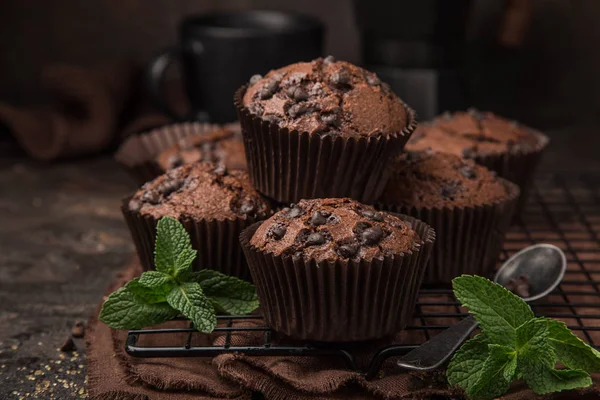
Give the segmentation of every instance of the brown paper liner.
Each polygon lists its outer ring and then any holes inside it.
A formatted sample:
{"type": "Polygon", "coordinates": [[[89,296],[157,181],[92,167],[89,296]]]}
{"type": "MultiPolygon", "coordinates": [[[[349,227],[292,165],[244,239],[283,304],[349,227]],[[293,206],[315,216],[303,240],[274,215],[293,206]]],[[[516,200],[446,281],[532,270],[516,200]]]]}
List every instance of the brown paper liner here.
{"type": "Polygon", "coordinates": [[[435,240],[435,233],[429,225],[410,217],[400,216],[403,220],[410,222],[422,239],[421,246],[407,253],[379,259],[354,261],[345,260],[325,261],[288,256],[275,256],[261,251],[249,243],[260,223],[254,224],[243,231],[240,238],[257,290],[265,320],[274,330],[296,339],[324,342],[337,342],[360,341],[381,338],[402,330],[411,319],[425,268],[435,240]]]}
{"type": "Polygon", "coordinates": [[[538,131],[528,128],[530,134],[537,138],[537,144],[531,148],[522,150],[513,150],[510,152],[502,154],[482,155],[477,155],[474,159],[475,162],[486,167],[495,172],[501,177],[518,185],[522,190],[515,209],[515,216],[520,215],[526,204],[533,177],[542,157],[543,152],[549,144],[550,139],[545,135],[538,131]]]}
{"type": "Polygon", "coordinates": [[[247,158],[250,180],[256,189],[267,196],[284,203],[290,203],[309,198],[349,197],[367,204],[373,204],[382,192],[388,179],[386,168],[388,161],[399,154],[415,129],[417,124],[415,112],[405,103],[404,106],[409,119],[407,127],[403,131],[390,133],[381,137],[364,137],[360,138],[314,134],[281,128],[250,113],[243,105],[242,99],[247,87],[243,86],[235,93],[234,100],[240,120],[247,158]]]}
{"type": "Polygon", "coordinates": [[[520,191],[517,185],[502,179],[508,193],[507,198],[488,205],[468,207],[424,208],[380,204],[377,208],[385,210],[409,215],[423,221],[431,226],[436,232],[436,240],[424,278],[424,285],[450,284],[452,279],[463,274],[472,274],[488,277],[493,273],[501,248],[518,200],[520,191]]]}
{"type": "MultiPolygon", "coordinates": [[[[239,242],[239,236],[244,229],[253,224],[264,219],[268,218],[268,214],[261,217],[242,217],[232,220],[228,219],[220,220],[214,219],[210,220],[206,219],[198,220],[190,218],[181,218],[180,221],[190,235],[192,247],[197,250],[197,256],[193,263],[193,270],[212,269],[251,282],[252,278],[239,242]]],[[[131,233],[141,263],[145,270],[154,270],[154,253],[156,230],[158,219],[151,216],[132,211],[127,207],[131,196],[122,200],[121,209],[131,233]]]]}
{"type": "Polygon", "coordinates": [[[119,148],[115,155],[116,161],[125,169],[141,184],[151,180],[166,172],[155,161],[156,157],[164,150],[176,144],[183,138],[190,136],[201,135],[209,132],[219,127],[218,125],[195,122],[188,122],[184,123],[176,123],[157,128],[141,134],[129,137],[119,148]]]}

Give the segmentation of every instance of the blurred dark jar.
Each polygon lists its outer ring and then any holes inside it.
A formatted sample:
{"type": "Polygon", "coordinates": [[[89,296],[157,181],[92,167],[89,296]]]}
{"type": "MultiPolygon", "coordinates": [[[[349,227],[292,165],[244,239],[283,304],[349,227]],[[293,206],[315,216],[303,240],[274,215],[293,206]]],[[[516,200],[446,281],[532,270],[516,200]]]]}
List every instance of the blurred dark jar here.
{"type": "Polygon", "coordinates": [[[366,68],[375,72],[385,81],[389,83],[397,94],[415,109],[421,118],[430,118],[441,111],[459,109],[466,107],[465,82],[461,76],[466,44],[466,32],[471,4],[471,0],[354,0],[355,13],[362,40],[362,58],[366,68]]]}
{"type": "Polygon", "coordinates": [[[233,95],[236,89],[243,85],[253,74],[263,74],[272,69],[281,67],[299,61],[309,61],[322,55],[324,27],[318,20],[302,15],[273,11],[249,11],[245,12],[217,13],[189,17],[180,24],[180,44],[175,48],[168,50],[151,61],[148,68],[148,83],[150,92],[156,104],[161,110],[177,120],[207,120],[217,123],[229,122],[236,119],[236,113],[233,103],[233,95]],[[188,116],[176,115],[165,101],[160,91],[160,83],[167,66],[178,57],[181,62],[183,75],[183,83],[192,108],[188,116]]]}

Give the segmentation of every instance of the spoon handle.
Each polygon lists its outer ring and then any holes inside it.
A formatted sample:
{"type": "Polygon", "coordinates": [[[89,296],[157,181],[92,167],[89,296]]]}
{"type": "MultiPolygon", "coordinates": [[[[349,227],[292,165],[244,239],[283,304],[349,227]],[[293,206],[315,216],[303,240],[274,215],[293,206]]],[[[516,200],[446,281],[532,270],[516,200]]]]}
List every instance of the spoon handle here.
{"type": "Polygon", "coordinates": [[[478,325],[477,321],[472,316],[468,316],[460,322],[444,331],[399,359],[397,365],[403,368],[414,370],[430,370],[435,369],[442,365],[469,336],[478,325]]]}

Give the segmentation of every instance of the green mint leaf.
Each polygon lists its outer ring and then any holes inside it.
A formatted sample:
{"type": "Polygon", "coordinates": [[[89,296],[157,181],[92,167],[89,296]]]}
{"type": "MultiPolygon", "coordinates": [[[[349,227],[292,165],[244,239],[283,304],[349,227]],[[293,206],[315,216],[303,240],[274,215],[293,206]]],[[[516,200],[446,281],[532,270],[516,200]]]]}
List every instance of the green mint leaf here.
{"type": "Polygon", "coordinates": [[[488,345],[489,353],[488,357],[483,364],[479,378],[466,392],[469,397],[476,398],[492,399],[505,393],[509,388],[516,369],[515,361],[517,357],[515,350],[509,347],[493,344],[488,345]],[[508,375],[509,379],[504,378],[508,375]]]}
{"type": "Polygon", "coordinates": [[[478,276],[463,275],[452,280],[455,296],[474,316],[480,324],[481,328],[492,343],[510,346],[514,346],[516,338],[516,328],[535,317],[531,308],[520,298],[501,286],[486,279],[478,276]]]}
{"type": "Polygon", "coordinates": [[[519,359],[519,364],[523,371],[523,378],[529,387],[537,394],[544,394],[548,393],[587,387],[593,384],[590,376],[587,372],[580,370],[557,370],[544,364],[529,360],[523,360],[519,359]]]}
{"type": "Polygon", "coordinates": [[[548,342],[549,329],[546,320],[536,318],[527,322],[518,328],[517,329],[517,338],[516,347],[520,357],[539,357],[541,362],[545,363],[550,366],[554,366],[556,362],[556,356],[552,347],[548,342]]]}
{"type": "Polygon", "coordinates": [[[548,325],[549,331],[548,339],[554,350],[559,361],[568,368],[578,370],[583,370],[589,372],[600,372],[600,352],[591,347],[574,334],[563,322],[544,318],[548,325]]]}
{"type": "Polygon", "coordinates": [[[466,391],[470,390],[480,378],[482,370],[481,368],[488,357],[489,353],[488,346],[489,342],[487,338],[484,334],[480,334],[465,342],[461,347],[454,355],[449,364],[446,373],[448,381],[451,386],[458,386],[462,388],[466,391]]]}
{"type": "Polygon", "coordinates": [[[178,315],[178,312],[165,303],[153,303],[149,302],[144,298],[137,295],[131,290],[131,286],[135,286],[140,283],[137,281],[133,281],[126,285],[110,295],[104,303],[99,316],[99,320],[115,329],[141,329],[141,328],[162,323],[171,319],[178,315]]]}
{"type": "Polygon", "coordinates": [[[195,276],[199,278],[199,282],[205,295],[211,300],[218,311],[234,315],[242,315],[250,313],[258,308],[259,302],[254,285],[250,283],[234,277],[225,275],[219,272],[210,270],[202,270],[195,276]],[[212,271],[210,272],[202,272],[204,271],[212,271]]]}
{"type": "Polygon", "coordinates": [[[145,302],[151,304],[162,303],[166,302],[166,296],[170,291],[171,286],[167,286],[155,288],[149,288],[145,286],[140,283],[140,278],[134,278],[132,281],[128,282],[125,286],[128,290],[141,299],[145,302]]]}
{"type": "Polygon", "coordinates": [[[170,306],[179,311],[193,322],[196,329],[202,332],[208,333],[213,331],[216,326],[216,317],[213,306],[210,300],[205,296],[199,283],[193,282],[188,282],[175,286],[167,296],[167,301],[170,306]]]}
{"type": "Polygon", "coordinates": [[[175,219],[170,217],[164,217],[159,220],[157,227],[157,233],[155,247],[155,266],[158,271],[176,277],[180,274],[189,271],[192,263],[196,256],[196,251],[192,248],[189,235],[181,223],[175,219]]]}
{"type": "Polygon", "coordinates": [[[508,381],[508,382],[512,382],[515,379],[517,379],[518,371],[518,359],[517,354],[515,351],[514,353],[515,356],[511,358],[511,360],[506,366],[504,370],[504,379],[508,381]]]}
{"type": "Polygon", "coordinates": [[[139,279],[139,283],[144,286],[151,289],[160,288],[166,285],[170,285],[175,284],[171,276],[161,272],[157,271],[146,271],[141,275],[139,279]]]}

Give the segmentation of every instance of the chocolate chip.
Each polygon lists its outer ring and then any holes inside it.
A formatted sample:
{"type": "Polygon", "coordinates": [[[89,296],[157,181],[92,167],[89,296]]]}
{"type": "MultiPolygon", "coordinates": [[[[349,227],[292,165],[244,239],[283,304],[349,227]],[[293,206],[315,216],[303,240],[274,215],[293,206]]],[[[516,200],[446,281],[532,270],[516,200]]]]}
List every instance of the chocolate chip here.
{"type": "Polygon", "coordinates": [[[277,223],[270,227],[267,232],[268,237],[270,237],[276,240],[278,240],[282,239],[285,235],[287,231],[286,227],[282,224],[281,223],[277,223]]]}
{"type": "Polygon", "coordinates": [[[255,74],[250,78],[249,83],[251,86],[256,84],[257,83],[263,78],[262,75],[258,74],[255,74]]]}
{"type": "Polygon", "coordinates": [[[307,229],[302,229],[297,235],[295,239],[295,242],[298,243],[305,243],[310,235],[311,235],[311,232],[307,229]]]}
{"type": "Polygon", "coordinates": [[[267,99],[271,98],[275,93],[279,87],[279,80],[278,80],[271,78],[260,88],[258,92],[260,99],[266,100],[267,99]]]}
{"type": "Polygon", "coordinates": [[[141,200],[144,202],[152,204],[158,204],[160,200],[160,197],[158,193],[153,190],[148,190],[141,196],[141,200]]]}
{"type": "Polygon", "coordinates": [[[329,125],[338,127],[342,124],[338,115],[334,113],[330,113],[332,114],[324,114],[320,116],[321,120],[329,125]]]}
{"type": "Polygon", "coordinates": [[[323,225],[327,223],[327,218],[319,211],[317,211],[312,215],[311,220],[311,224],[315,226],[323,225]]]}
{"type": "Polygon", "coordinates": [[[297,205],[293,204],[291,204],[291,208],[290,209],[287,213],[287,216],[290,218],[295,218],[299,217],[305,213],[305,212],[302,208],[297,205]]]}
{"type": "Polygon", "coordinates": [[[474,158],[475,154],[475,151],[471,148],[464,148],[462,152],[462,156],[465,158],[474,158]]]}
{"type": "Polygon", "coordinates": [[[471,179],[475,179],[477,176],[473,167],[468,165],[464,165],[466,166],[462,166],[459,170],[462,175],[466,178],[471,179]]]}
{"type": "Polygon", "coordinates": [[[332,214],[328,211],[324,210],[319,212],[321,213],[320,214],[325,217],[328,217],[332,214]]]}
{"type": "Polygon", "coordinates": [[[62,352],[71,352],[77,350],[77,348],[72,338],[70,337],[68,337],[66,341],[63,343],[59,349],[62,352]]]}
{"type": "Polygon", "coordinates": [[[381,227],[376,225],[367,229],[362,232],[360,236],[362,242],[368,245],[374,245],[379,243],[382,238],[384,233],[381,227]]]}
{"type": "Polygon", "coordinates": [[[156,187],[156,190],[165,197],[178,190],[183,184],[183,182],[175,179],[169,179],[171,180],[166,180],[156,187]]]}
{"type": "Polygon", "coordinates": [[[293,86],[287,89],[287,95],[296,101],[306,101],[309,97],[307,92],[302,88],[298,86],[293,86]]]}
{"type": "Polygon", "coordinates": [[[457,192],[457,187],[455,186],[445,186],[447,187],[442,187],[440,192],[443,198],[454,198],[457,192]]]}
{"type": "Polygon", "coordinates": [[[374,221],[383,222],[384,218],[382,213],[372,210],[364,210],[360,212],[360,215],[364,217],[374,221]]]}
{"type": "Polygon", "coordinates": [[[342,244],[338,245],[337,249],[337,253],[342,257],[347,258],[351,258],[355,256],[359,249],[360,248],[358,244],[354,243],[344,243],[346,244],[342,244]]]}
{"type": "Polygon", "coordinates": [[[262,116],[264,109],[262,105],[260,103],[256,102],[252,102],[247,106],[249,111],[253,114],[255,115],[262,116]]]}
{"type": "Polygon", "coordinates": [[[180,154],[179,153],[175,153],[175,154],[170,155],[167,160],[167,168],[170,169],[183,165],[183,161],[180,154]]]}
{"type": "Polygon", "coordinates": [[[307,246],[321,245],[325,243],[325,237],[320,233],[318,232],[310,234],[307,238],[305,242],[307,246]]]}
{"type": "Polygon", "coordinates": [[[305,103],[298,103],[300,104],[295,104],[291,106],[288,110],[288,115],[293,118],[296,118],[309,112],[312,111],[312,107],[309,104],[305,103]]]}
{"type": "Polygon", "coordinates": [[[374,74],[370,74],[366,76],[367,83],[371,86],[376,86],[381,84],[381,80],[374,74]]]}
{"type": "Polygon", "coordinates": [[[353,228],[353,232],[358,235],[359,235],[369,228],[372,227],[372,224],[362,221],[360,221],[356,223],[353,228]]]}
{"type": "Polygon", "coordinates": [[[223,165],[218,165],[214,167],[213,173],[218,176],[225,176],[227,171],[225,166],[223,165]]]}
{"type": "Polygon", "coordinates": [[[336,60],[332,55],[328,55],[323,61],[323,62],[325,65],[329,65],[336,62],[336,60]]]}
{"type": "Polygon", "coordinates": [[[253,200],[249,199],[246,199],[241,203],[240,208],[240,212],[245,215],[251,214],[252,213],[256,211],[256,206],[253,200]]]}
{"type": "Polygon", "coordinates": [[[348,72],[342,69],[331,74],[330,78],[330,82],[336,86],[346,86],[350,85],[351,81],[351,78],[348,72]]]}
{"type": "Polygon", "coordinates": [[[269,115],[265,115],[261,118],[266,121],[277,124],[281,121],[281,117],[275,114],[267,114],[269,115]]]}
{"type": "Polygon", "coordinates": [[[71,335],[76,338],[80,338],[84,337],[85,331],[85,323],[82,321],[76,321],[73,326],[71,331],[71,335]]]}
{"type": "Polygon", "coordinates": [[[142,206],[142,204],[139,200],[135,199],[131,199],[128,205],[130,211],[136,212],[140,210],[142,206]]]}
{"type": "Polygon", "coordinates": [[[284,84],[289,85],[296,85],[298,84],[308,76],[308,74],[304,72],[295,72],[286,77],[286,78],[283,82],[284,84]]]}

